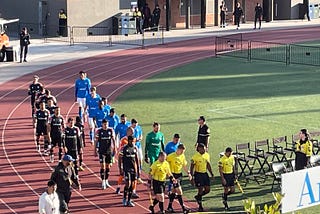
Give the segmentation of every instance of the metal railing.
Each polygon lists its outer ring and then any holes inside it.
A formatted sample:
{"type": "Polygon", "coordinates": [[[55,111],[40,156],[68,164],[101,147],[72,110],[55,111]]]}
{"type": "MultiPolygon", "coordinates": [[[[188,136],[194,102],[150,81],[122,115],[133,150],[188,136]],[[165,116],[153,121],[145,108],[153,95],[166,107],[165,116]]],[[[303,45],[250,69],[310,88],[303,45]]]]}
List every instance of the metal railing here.
{"type": "Polygon", "coordinates": [[[31,23],[25,23],[21,22],[16,24],[10,28],[10,35],[17,38],[22,27],[27,27],[32,38],[43,39],[44,42],[53,41],[65,42],[70,45],[87,43],[94,44],[110,46],[115,45],[127,45],[138,46],[143,48],[147,45],[153,45],[164,44],[164,32],[165,28],[161,27],[154,27],[146,29],[143,29],[143,33],[139,35],[136,31],[136,28],[118,28],[116,36],[113,29],[107,27],[91,26],[68,26],[50,25],[31,23]]]}
{"type": "Polygon", "coordinates": [[[215,38],[215,56],[228,56],[247,59],[248,61],[257,60],[269,61],[286,63],[286,65],[292,64],[296,64],[316,66],[320,66],[320,47],[310,45],[288,44],[268,42],[248,40],[242,40],[242,34],[235,34],[233,35],[223,36],[215,38]]]}

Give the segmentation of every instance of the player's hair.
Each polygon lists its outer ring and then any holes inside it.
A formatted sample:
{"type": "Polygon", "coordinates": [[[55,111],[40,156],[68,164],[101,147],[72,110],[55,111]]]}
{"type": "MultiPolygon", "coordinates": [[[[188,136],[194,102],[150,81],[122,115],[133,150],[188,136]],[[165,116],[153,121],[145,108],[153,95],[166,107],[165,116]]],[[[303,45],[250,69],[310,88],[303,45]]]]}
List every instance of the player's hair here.
{"type": "Polygon", "coordinates": [[[50,180],[47,182],[47,186],[50,187],[56,185],[56,182],[52,180],[50,180]]]}
{"type": "Polygon", "coordinates": [[[75,120],[71,117],[69,117],[67,121],[70,122],[75,120]]]}
{"type": "Polygon", "coordinates": [[[135,119],[133,119],[132,118],[131,123],[137,123],[139,122],[135,119]]]}
{"type": "Polygon", "coordinates": [[[161,125],[157,122],[154,122],[153,125],[153,127],[161,125]]]}
{"type": "Polygon", "coordinates": [[[186,150],[184,149],[186,149],[184,145],[185,144],[179,144],[177,148],[180,149],[186,150]]]}

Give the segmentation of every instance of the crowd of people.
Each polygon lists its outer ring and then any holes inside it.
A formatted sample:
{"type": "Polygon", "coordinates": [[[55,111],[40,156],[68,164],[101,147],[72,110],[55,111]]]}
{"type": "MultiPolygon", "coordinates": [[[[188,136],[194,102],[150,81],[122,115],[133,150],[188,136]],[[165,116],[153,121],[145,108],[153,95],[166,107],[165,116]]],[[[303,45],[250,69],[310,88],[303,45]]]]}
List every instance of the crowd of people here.
{"type": "MultiPolygon", "coordinates": [[[[39,76],[35,75],[28,91],[31,99],[32,119],[35,128],[36,150],[49,158],[50,162],[58,162],[47,184],[47,189],[41,196],[39,200],[39,213],[69,213],[69,204],[71,197],[72,187],[82,188],[79,178],[79,171],[85,170],[82,164],[84,151],[86,144],[85,127],[89,127],[88,134],[89,141],[88,145],[93,146],[93,155],[99,159],[100,166],[101,188],[106,189],[110,187],[109,179],[111,165],[117,162],[119,176],[115,194],[121,194],[121,186],[124,182],[122,204],[127,207],[136,206],[132,199],[140,197],[137,193],[137,183],[146,183],[141,178],[143,162],[147,163],[150,169],[147,184],[152,202],[149,208],[151,213],[155,213],[156,205],[158,205],[160,213],[174,213],[173,202],[176,198],[185,214],[191,211],[184,204],[181,183],[183,176],[183,172],[188,175],[188,180],[198,191],[194,197],[198,205],[198,211],[203,213],[204,209],[202,203],[203,197],[210,192],[210,184],[214,176],[210,161],[209,149],[210,135],[210,129],[203,115],[198,118],[198,129],[194,153],[190,160],[189,168],[185,154],[186,146],[181,142],[179,133],[174,134],[172,141],[166,143],[162,132],[160,123],[156,122],[152,123],[152,130],[146,135],[144,149],[142,149],[143,133],[142,129],[135,117],[128,122],[126,114],[117,115],[114,109],[107,102],[107,98],[99,96],[97,89],[91,85],[91,81],[87,76],[86,72],[80,70],[79,77],[75,82],[75,100],[78,104],[78,114],[75,118],[71,117],[65,118],[61,115],[58,101],[44,85],[39,82],[39,76]],[[164,210],[165,192],[168,197],[168,207],[164,210]],[[58,146],[58,153],[54,150],[58,146]],[[169,178],[168,186],[165,184],[169,178]],[[43,142],[39,142],[42,136],[43,142]]],[[[223,188],[222,201],[225,209],[229,210],[228,196],[235,191],[234,185],[238,174],[235,167],[235,158],[232,154],[232,148],[228,147],[218,163],[218,167],[223,188]]],[[[300,132],[300,138],[296,144],[296,170],[305,169],[312,152],[312,144],[307,130],[303,128],[300,132]]]]}

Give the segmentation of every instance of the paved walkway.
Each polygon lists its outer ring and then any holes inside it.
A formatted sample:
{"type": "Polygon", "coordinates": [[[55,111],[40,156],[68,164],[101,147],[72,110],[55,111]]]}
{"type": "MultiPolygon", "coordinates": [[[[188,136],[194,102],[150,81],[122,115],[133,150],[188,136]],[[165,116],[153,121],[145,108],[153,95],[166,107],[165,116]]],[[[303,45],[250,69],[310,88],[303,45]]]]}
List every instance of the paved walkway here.
{"type": "MultiPolygon", "coordinates": [[[[41,40],[32,39],[29,49],[28,62],[26,63],[10,62],[4,62],[0,63],[0,84],[26,74],[34,72],[46,68],[75,60],[102,54],[120,50],[133,48],[133,46],[119,45],[114,45],[110,47],[105,45],[77,44],[70,46],[66,43],[62,42],[49,42],[45,43],[41,40]]],[[[225,27],[227,28],[209,27],[203,29],[199,28],[184,29],[178,30],[165,31],[164,34],[165,39],[164,40],[165,43],[191,39],[203,37],[224,35],[228,34],[253,32],[253,23],[241,24],[241,30],[236,30],[234,25],[225,27]]],[[[309,21],[303,20],[275,21],[267,23],[263,22],[261,31],[283,28],[293,28],[311,26],[320,26],[320,19],[309,21]]],[[[11,45],[18,45],[18,41],[12,41],[11,45]]]]}

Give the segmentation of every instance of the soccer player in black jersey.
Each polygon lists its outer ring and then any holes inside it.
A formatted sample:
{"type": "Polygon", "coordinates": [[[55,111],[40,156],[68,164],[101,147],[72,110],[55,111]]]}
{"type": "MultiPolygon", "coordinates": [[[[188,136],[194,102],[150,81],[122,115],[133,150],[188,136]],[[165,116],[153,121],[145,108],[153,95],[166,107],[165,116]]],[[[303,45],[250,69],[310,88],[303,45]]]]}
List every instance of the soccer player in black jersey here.
{"type": "Polygon", "coordinates": [[[34,120],[36,124],[36,144],[37,144],[36,148],[39,153],[40,151],[40,136],[43,135],[44,139],[44,153],[46,156],[49,143],[47,132],[47,124],[49,119],[50,113],[46,108],[45,110],[45,103],[40,103],[40,109],[36,111],[34,116],[34,120]]]}
{"type": "Polygon", "coordinates": [[[59,151],[58,156],[60,161],[61,160],[63,151],[62,138],[63,140],[63,134],[65,126],[64,118],[60,115],[60,107],[56,107],[53,115],[49,118],[48,125],[48,136],[50,143],[51,141],[50,156],[50,161],[53,162],[54,160],[54,149],[57,145],[59,147],[59,151]]]}
{"type": "Polygon", "coordinates": [[[78,117],[77,115],[76,120],[75,126],[79,128],[80,134],[80,141],[78,142],[78,146],[79,162],[79,171],[84,171],[84,168],[82,167],[83,157],[83,147],[85,147],[85,135],[84,124],[83,126],[82,121],[79,115],[78,117]]]}
{"type": "Polygon", "coordinates": [[[115,154],[115,134],[113,129],[109,127],[108,126],[108,122],[105,118],[102,122],[102,127],[96,131],[95,141],[94,143],[95,147],[94,154],[96,157],[98,153],[99,155],[99,159],[101,168],[100,169],[100,174],[102,182],[102,189],[105,189],[110,186],[108,182],[108,180],[110,169],[112,162],[112,154],[115,154]]]}
{"type": "Polygon", "coordinates": [[[57,105],[57,98],[56,100],[55,96],[52,95],[50,90],[46,89],[45,90],[44,96],[43,94],[40,98],[39,96],[39,101],[41,102],[45,102],[47,108],[48,104],[48,100],[51,99],[53,100],[54,105],[57,105]]]}
{"type": "Polygon", "coordinates": [[[47,101],[47,104],[46,109],[48,109],[50,113],[51,116],[54,115],[55,110],[56,106],[54,103],[53,99],[49,98],[47,101]]]}
{"type": "Polygon", "coordinates": [[[65,153],[66,155],[70,155],[75,161],[74,162],[74,167],[76,175],[78,175],[78,168],[77,164],[78,156],[78,146],[80,139],[80,132],[79,128],[74,125],[74,119],[70,117],[69,119],[68,117],[67,125],[64,131],[64,139],[63,137],[64,143],[64,147],[65,153]]]}
{"type": "Polygon", "coordinates": [[[30,94],[31,100],[32,116],[33,116],[36,110],[35,103],[36,100],[38,95],[43,89],[43,85],[39,82],[38,83],[39,77],[36,75],[34,75],[32,84],[30,84],[28,91],[29,96],[30,94]]]}
{"type": "Polygon", "coordinates": [[[129,136],[127,137],[128,141],[128,144],[123,147],[119,154],[118,164],[120,173],[124,176],[126,182],[125,184],[123,198],[123,205],[132,207],[135,206],[133,202],[132,203],[131,198],[133,191],[133,186],[137,176],[139,176],[139,167],[138,150],[136,146],[134,146],[133,141],[134,140],[133,136],[129,136]],[[127,197],[128,194],[128,199],[127,197]]]}

